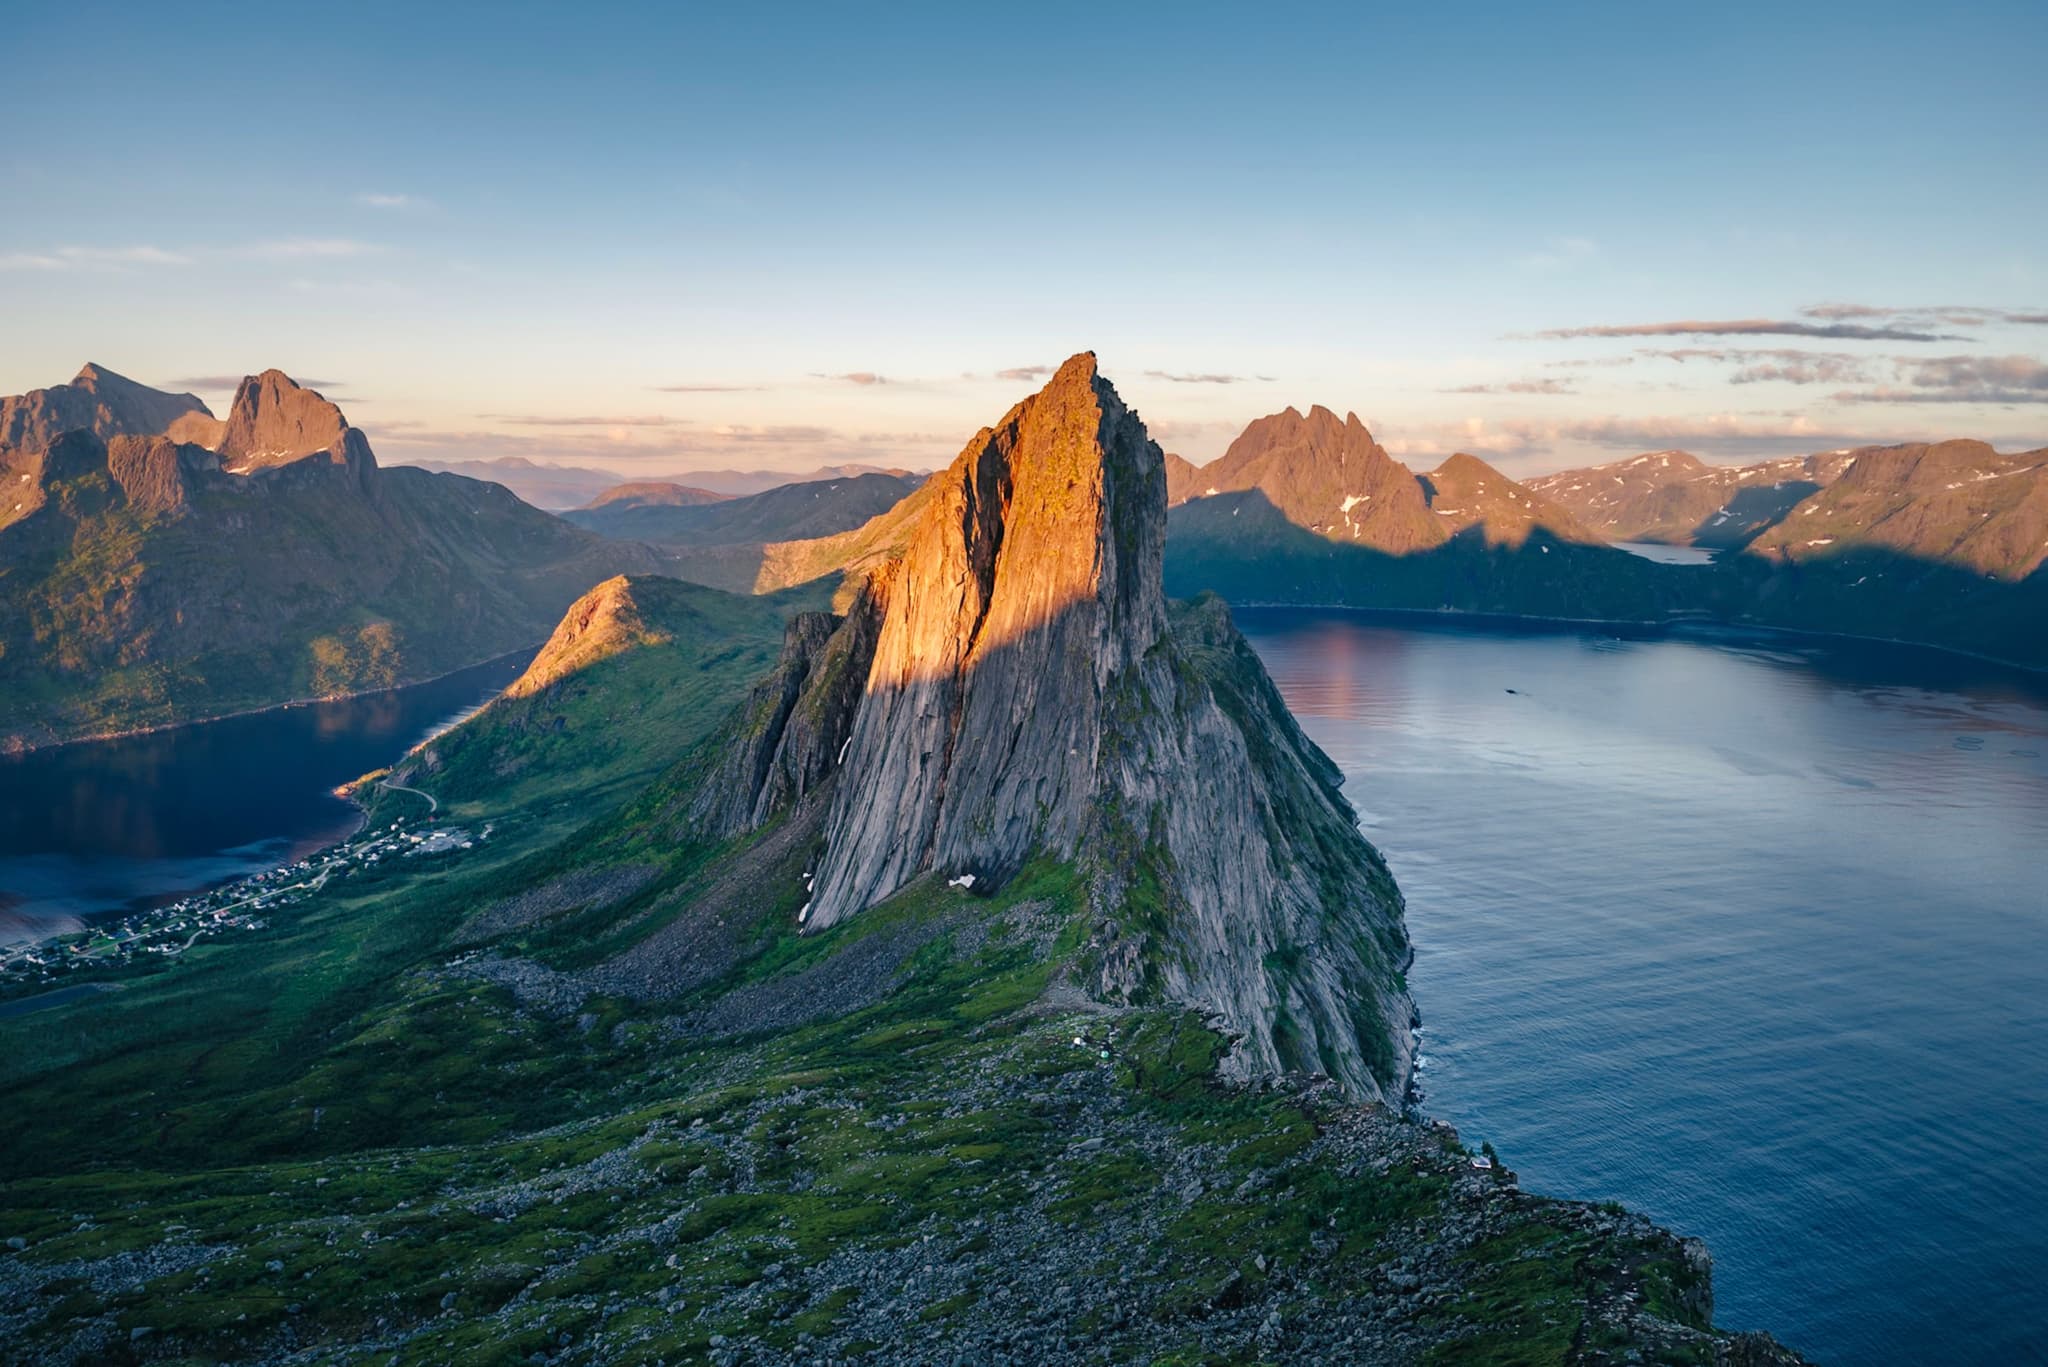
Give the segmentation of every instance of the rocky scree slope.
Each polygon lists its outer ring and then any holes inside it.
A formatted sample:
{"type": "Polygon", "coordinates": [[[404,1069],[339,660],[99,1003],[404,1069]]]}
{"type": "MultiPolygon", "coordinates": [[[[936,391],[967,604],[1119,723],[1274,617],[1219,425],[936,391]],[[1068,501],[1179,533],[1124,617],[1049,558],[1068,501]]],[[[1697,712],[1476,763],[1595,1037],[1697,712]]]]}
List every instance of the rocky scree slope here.
{"type": "MultiPolygon", "coordinates": [[[[113,431],[208,416],[179,396],[157,395],[88,366],[104,420],[42,440],[40,427],[18,422],[25,444],[0,448],[0,483],[8,492],[0,549],[0,747],[19,748],[136,727],[175,723],[303,698],[385,687],[461,668],[541,640],[575,596],[612,573],[661,569],[662,554],[644,546],[606,541],[529,507],[498,486],[406,468],[380,469],[365,436],[333,404],[274,370],[245,379],[211,449],[158,432],[113,431]]],[[[84,401],[75,397],[16,404],[15,412],[45,412],[84,401]]]]}
{"type": "Polygon", "coordinates": [[[997,888],[1042,854],[1085,869],[1098,919],[1089,970],[1093,990],[1118,1000],[1176,1000],[1214,1013],[1239,1040],[1226,1069],[1241,1076],[1295,1069],[1330,1074],[1356,1095],[1400,1098],[1409,1075],[1411,1007],[1399,982],[1408,957],[1398,894],[1376,852],[1359,836],[1333,767],[1295,727],[1257,661],[1214,599],[1169,614],[1162,583],[1166,470],[1159,450],[1086,353],[1070,360],[1044,389],[975,437],[952,466],[931,480],[901,556],[867,576],[843,619],[793,624],[786,662],[755,696],[695,814],[700,830],[720,835],[761,825],[831,777],[804,926],[815,933],[850,919],[930,873],[982,890],[997,888]]]}

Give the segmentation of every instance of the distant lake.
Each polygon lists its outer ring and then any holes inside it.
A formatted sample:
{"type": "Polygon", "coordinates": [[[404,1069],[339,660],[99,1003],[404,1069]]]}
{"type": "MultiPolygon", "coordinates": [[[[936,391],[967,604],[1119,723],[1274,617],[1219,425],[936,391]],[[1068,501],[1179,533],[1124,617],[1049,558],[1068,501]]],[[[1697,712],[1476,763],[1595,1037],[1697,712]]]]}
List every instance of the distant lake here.
{"type": "Polygon", "coordinates": [[[1704,566],[1714,563],[1716,553],[1713,549],[1690,546],[1680,546],[1643,542],[1613,542],[1614,547],[1660,564],[1688,566],[1704,566]]]}
{"type": "Polygon", "coordinates": [[[76,929],[95,917],[141,910],[287,862],[352,833],[358,809],[332,794],[334,788],[398,758],[413,745],[495,695],[517,677],[530,655],[521,654],[419,685],[357,698],[289,707],[119,739],[71,745],[0,759],[0,943],[76,929]]]}
{"type": "Polygon", "coordinates": [[[2040,1361],[2048,1333],[2048,847],[2048,680],[1957,659],[1854,643],[1624,641],[1596,633],[1484,632],[1324,612],[1242,611],[1240,621],[1304,726],[1347,773],[1347,791],[1403,887],[1418,958],[1408,980],[1425,1022],[1425,1109],[1456,1124],[1471,1145],[1490,1139],[1531,1191],[1620,1201],[1712,1247],[1719,1323],[1767,1330],[1826,1364],[2040,1361]]]}

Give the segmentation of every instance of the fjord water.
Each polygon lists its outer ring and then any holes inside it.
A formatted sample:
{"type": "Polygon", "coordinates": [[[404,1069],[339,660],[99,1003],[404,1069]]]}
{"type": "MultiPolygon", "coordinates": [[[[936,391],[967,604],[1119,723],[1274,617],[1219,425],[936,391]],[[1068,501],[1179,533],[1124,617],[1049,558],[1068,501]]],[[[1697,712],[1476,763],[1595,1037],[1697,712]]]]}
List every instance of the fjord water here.
{"type": "Polygon", "coordinates": [[[1345,771],[1347,792],[1402,885],[1418,957],[1408,979],[1425,1022],[1425,1106],[1476,1144],[1490,1139],[1531,1191],[1619,1201],[1708,1242],[1716,1258],[1717,1320],[1728,1327],[1769,1329],[1820,1362],[2037,1362],[2048,1337],[2048,1169],[2040,1152],[2048,1133],[2048,680],[1956,659],[1851,643],[1624,640],[1598,634],[1482,632],[1331,613],[1244,610],[1238,618],[1304,727],[1345,771]]]}
{"type": "Polygon", "coordinates": [[[502,690],[520,671],[529,656],[521,654],[407,688],[342,700],[300,705],[145,734],[0,757],[0,943],[73,930],[95,917],[135,911],[284,863],[348,835],[359,821],[357,809],[332,793],[335,787],[394,760],[412,745],[502,690]]]}

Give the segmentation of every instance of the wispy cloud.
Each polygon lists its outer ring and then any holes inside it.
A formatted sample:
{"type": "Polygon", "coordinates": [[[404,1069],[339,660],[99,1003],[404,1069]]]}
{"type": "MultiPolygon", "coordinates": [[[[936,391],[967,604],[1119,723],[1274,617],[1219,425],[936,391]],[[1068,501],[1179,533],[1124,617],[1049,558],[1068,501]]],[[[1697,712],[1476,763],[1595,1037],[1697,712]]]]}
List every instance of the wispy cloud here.
{"type": "Polygon", "coordinates": [[[873,372],[863,371],[841,373],[812,373],[813,378],[838,381],[864,387],[882,386],[891,383],[887,377],[873,372]]]}
{"type": "MultiPolygon", "coordinates": [[[[176,390],[209,391],[232,390],[238,388],[246,375],[222,373],[181,378],[166,382],[168,388],[176,390]]],[[[328,379],[308,378],[294,375],[294,382],[306,389],[325,390],[344,387],[345,382],[328,379]]],[[[352,402],[365,402],[359,398],[352,402]]]]}
{"type": "Polygon", "coordinates": [[[431,202],[421,197],[404,193],[382,192],[363,192],[355,195],[355,202],[365,207],[390,211],[405,211],[431,208],[431,202]]]}
{"type": "Polygon", "coordinates": [[[1497,383],[1478,383],[1444,389],[1439,392],[1451,394],[1571,395],[1580,392],[1565,381],[1552,378],[1539,378],[1497,383]]]}
{"type": "Polygon", "coordinates": [[[1029,382],[1050,376],[1055,371],[1052,365],[1035,365],[997,370],[993,377],[998,380],[1014,382],[1029,382]]]}
{"type": "Polygon", "coordinates": [[[517,426],[546,427],[653,428],[689,426],[688,420],[662,415],[614,416],[602,415],[538,415],[485,413],[477,415],[480,420],[499,422],[517,426]]]}
{"type": "Polygon", "coordinates": [[[685,383],[651,386],[652,392],[669,393],[719,393],[758,392],[769,388],[764,385],[752,385],[713,383],[685,383]]]}
{"type": "Polygon", "coordinates": [[[0,270],[62,271],[73,270],[115,270],[143,267],[188,266],[194,261],[190,255],[150,245],[115,247],[68,245],[39,250],[0,252],[0,270]]]}
{"type": "Polygon", "coordinates": [[[1143,373],[1146,377],[1178,384],[1227,385],[1249,382],[1255,380],[1270,382],[1273,377],[1265,376],[1244,376],[1222,373],[1204,373],[1170,372],[1160,370],[1148,370],[1143,373]]]}
{"type": "Polygon", "coordinates": [[[2048,403],[2048,364],[2032,357],[2015,355],[1998,357],[1958,356],[1922,359],[1903,367],[1905,388],[1885,387],[1867,391],[1838,393],[1833,397],[1839,402],[1866,403],[1936,403],[2027,404],[2048,403]]]}
{"type": "Polygon", "coordinates": [[[575,424],[519,431],[453,428],[412,421],[394,421],[373,426],[369,436],[380,454],[399,461],[469,460],[511,456],[558,464],[583,464],[648,473],[669,473],[682,468],[710,468],[725,464],[801,469],[846,462],[877,463],[924,469],[950,459],[957,451],[959,436],[909,432],[851,431],[804,424],[704,426],[668,424],[658,427],[575,424]]]}
{"type": "Polygon", "coordinates": [[[113,247],[77,245],[0,252],[0,270],[25,271],[114,271],[153,268],[189,267],[206,261],[342,259],[367,257],[385,250],[381,245],[349,238],[291,237],[225,246],[172,249],[146,244],[113,247]]]}
{"type": "Polygon", "coordinates": [[[2048,322],[2048,315],[2014,311],[2004,308],[1954,305],[1897,307],[1877,306],[1859,303],[1831,302],[1816,305],[1800,310],[1802,316],[1834,321],[1853,319],[1884,319],[1893,325],[1921,327],[1937,326],[1980,327],[2012,323],[2048,322]]]}
{"type": "Polygon", "coordinates": [[[1728,379],[1733,384],[1776,382],[1799,384],[1869,382],[1875,365],[1894,358],[1856,356],[1848,353],[1812,351],[1800,349],[1685,348],[1668,350],[1643,350],[1639,354],[1646,358],[1671,360],[1682,364],[1694,361],[1738,366],[1728,379]]]}
{"type": "Polygon", "coordinates": [[[1623,338],[1669,336],[1793,336],[1844,340],[1879,340],[1917,342],[1970,340],[1962,337],[1932,333],[1923,328],[1866,325],[1841,322],[1811,322],[1787,319],[1738,319],[1734,320],[1680,320],[1634,324],[1590,326],[1550,329],[1526,335],[1535,339],[1623,338]]]}
{"type": "Polygon", "coordinates": [[[1558,420],[1525,418],[1500,420],[1470,419],[1460,423],[1406,429],[1389,435],[1383,442],[1396,457],[1438,458],[1460,450],[1498,460],[1533,459],[1564,449],[1589,446],[1627,452],[1680,448],[1708,456],[1747,458],[1808,454],[1820,450],[1904,440],[1914,434],[1853,429],[1802,415],[1715,414],[1684,416],[1605,414],[1558,420]]]}

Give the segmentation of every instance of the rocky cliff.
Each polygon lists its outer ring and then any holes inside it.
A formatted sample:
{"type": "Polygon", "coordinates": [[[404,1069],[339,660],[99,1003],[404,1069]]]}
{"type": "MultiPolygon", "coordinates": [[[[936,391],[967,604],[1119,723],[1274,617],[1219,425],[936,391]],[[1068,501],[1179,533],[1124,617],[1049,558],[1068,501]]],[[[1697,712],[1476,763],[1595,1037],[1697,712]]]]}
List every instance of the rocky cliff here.
{"type": "Polygon", "coordinates": [[[978,435],[929,485],[900,557],[870,574],[844,621],[793,624],[783,667],[757,693],[695,815],[715,833],[760,824],[836,769],[804,925],[815,932],[857,915],[926,875],[996,890],[1039,854],[1085,869],[1097,918],[1088,974],[1096,992],[1125,1000],[1178,1000],[1214,1013],[1238,1039],[1229,1068],[1241,1074],[1298,1069],[1328,1073],[1358,1095],[1399,1095],[1407,1080],[1411,1008],[1397,982],[1407,954],[1397,892],[1338,794],[1335,771],[1297,729],[1217,600],[1169,613],[1162,585],[1167,480],[1161,452],[1085,353],[1070,360],[1044,389],[978,435]]]}

